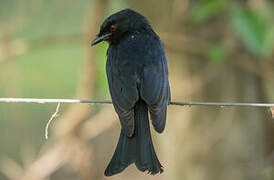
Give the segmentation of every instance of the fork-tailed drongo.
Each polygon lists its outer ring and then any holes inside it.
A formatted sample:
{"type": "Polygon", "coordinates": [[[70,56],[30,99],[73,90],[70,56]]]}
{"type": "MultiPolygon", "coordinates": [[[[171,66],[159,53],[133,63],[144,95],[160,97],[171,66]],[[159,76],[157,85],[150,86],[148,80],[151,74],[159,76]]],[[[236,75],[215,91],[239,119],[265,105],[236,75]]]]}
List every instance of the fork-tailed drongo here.
{"type": "Polygon", "coordinates": [[[159,38],[150,25],[144,16],[130,9],[125,9],[110,16],[102,23],[99,34],[94,39],[91,44],[94,45],[103,41],[106,41],[110,44],[107,52],[107,58],[106,69],[110,93],[115,110],[119,117],[121,125],[121,131],[117,147],[111,160],[105,171],[105,176],[110,176],[121,172],[130,164],[135,163],[136,167],[141,171],[148,171],[149,174],[155,174],[163,172],[162,166],[157,157],[152,142],[150,129],[148,111],[155,130],[159,133],[163,132],[166,122],[166,115],[167,107],[170,102],[170,90],[168,78],[168,69],[167,60],[163,46],[159,38]]]}

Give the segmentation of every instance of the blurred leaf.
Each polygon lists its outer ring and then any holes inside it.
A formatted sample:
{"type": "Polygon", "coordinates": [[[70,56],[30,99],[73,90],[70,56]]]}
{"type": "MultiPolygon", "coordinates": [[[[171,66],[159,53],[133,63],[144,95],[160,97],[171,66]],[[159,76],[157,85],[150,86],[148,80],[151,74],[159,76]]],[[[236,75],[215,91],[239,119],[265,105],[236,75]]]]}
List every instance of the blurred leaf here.
{"type": "Polygon", "coordinates": [[[212,63],[217,64],[221,63],[222,62],[226,59],[227,51],[226,53],[226,48],[221,44],[218,43],[214,45],[209,49],[208,54],[208,58],[212,63]]]}
{"type": "Polygon", "coordinates": [[[231,12],[231,17],[232,25],[233,25],[238,35],[243,41],[248,50],[252,52],[254,54],[258,56],[265,55],[269,52],[271,48],[270,47],[272,43],[271,37],[273,33],[271,32],[272,30],[268,28],[262,17],[257,13],[253,11],[245,9],[239,8],[234,8],[231,12]]]}
{"type": "Polygon", "coordinates": [[[202,23],[205,21],[206,21],[219,13],[226,7],[226,1],[224,0],[204,0],[196,5],[191,11],[189,15],[189,22],[192,23],[197,24],[202,23]]]}

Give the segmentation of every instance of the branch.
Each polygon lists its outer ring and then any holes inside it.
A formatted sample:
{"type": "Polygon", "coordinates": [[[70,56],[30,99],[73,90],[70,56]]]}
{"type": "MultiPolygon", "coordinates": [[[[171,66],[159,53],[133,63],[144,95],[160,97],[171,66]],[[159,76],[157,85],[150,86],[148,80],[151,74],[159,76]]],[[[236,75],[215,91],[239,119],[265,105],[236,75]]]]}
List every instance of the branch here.
{"type": "Polygon", "coordinates": [[[59,105],[57,105],[55,113],[53,114],[52,115],[48,122],[47,123],[45,129],[45,139],[48,139],[48,130],[49,126],[53,119],[57,117],[58,115],[59,110],[60,106],[60,103],[57,104],[59,105]]]}

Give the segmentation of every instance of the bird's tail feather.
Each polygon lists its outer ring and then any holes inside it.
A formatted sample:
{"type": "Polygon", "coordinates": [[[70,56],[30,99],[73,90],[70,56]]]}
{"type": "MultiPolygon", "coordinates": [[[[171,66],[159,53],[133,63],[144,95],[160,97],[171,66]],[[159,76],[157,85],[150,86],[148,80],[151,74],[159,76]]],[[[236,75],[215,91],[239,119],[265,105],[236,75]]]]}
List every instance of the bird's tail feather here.
{"type": "Polygon", "coordinates": [[[148,110],[147,106],[143,101],[139,101],[136,105],[134,110],[135,114],[135,131],[132,137],[128,137],[121,131],[119,140],[116,149],[112,158],[110,162],[105,171],[105,176],[110,176],[121,172],[128,166],[134,162],[136,166],[140,171],[148,171],[149,174],[155,174],[163,172],[162,166],[159,161],[155,152],[152,141],[151,136],[149,123],[148,116],[148,110]]]}

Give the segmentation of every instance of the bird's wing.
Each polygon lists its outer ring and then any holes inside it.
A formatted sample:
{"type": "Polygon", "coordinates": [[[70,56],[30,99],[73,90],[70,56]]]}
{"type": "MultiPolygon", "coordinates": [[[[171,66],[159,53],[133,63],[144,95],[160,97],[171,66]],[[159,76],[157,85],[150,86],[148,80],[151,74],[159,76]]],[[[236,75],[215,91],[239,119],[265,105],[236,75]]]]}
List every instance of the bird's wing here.
{"type": "Polygon", "coordinates": [[[109,88],[112,100],[115,110],[117,113],[119,117],[123,132],[129,137],[133,136],[134,130],[134,106],[138,100],[139,98],[136,82],[132,80],[132,78],[125,76],[120,75],[117,71],[116,72],[117,68],[111,68],[111,64],[107,64],[107,73],[109,88]]]}
{"type": "Polygon", "coordinates": [[[153,126],[157,132],[161,133],[165,127],[167,106],[170,102],[170,89],[168,79],[168,71],[167,60],[163,48],[159,48],[153,57],[151,57],[155,59],[144,67],[143,72],[143,78],[141,84],[140,93],[141,91],[141,97],[148,105],[153,126]]]}

